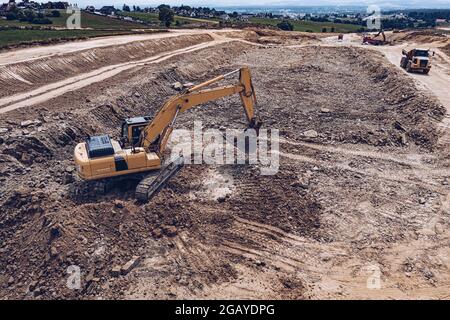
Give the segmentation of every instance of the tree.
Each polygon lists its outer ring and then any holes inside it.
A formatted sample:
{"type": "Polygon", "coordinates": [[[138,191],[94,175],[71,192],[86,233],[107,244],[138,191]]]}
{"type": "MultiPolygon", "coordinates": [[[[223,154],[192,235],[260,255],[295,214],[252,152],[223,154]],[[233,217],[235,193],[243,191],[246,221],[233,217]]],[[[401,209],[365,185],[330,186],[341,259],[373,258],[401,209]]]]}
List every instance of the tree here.
{"type": "Polygon", "coordinates": [[[30,22],[31,24],[36,17],[35,13],[31,10],[25,10],[24,13],[25,19],[23,20],[30,22]]]}
{"type": "Polygon", "coordinates": [[[326,33],[327,32],[327,28],[325,27],[323,27],[322,30],[323,33],[326,33]]]}
{"type": "Polygon", "coordinates": [[[165,9],[169,9],[171,8],[170,5],[162,4],[158,6],[157,9],[160,10],[165,9]]]}
{"type": "Polygon", "coordinates": [[[332,33],[335,32],[335,27],[331,27],[331,31],[332,33]]]}
{"type": "Polygon", "coordinates": [[[60,11],[58,10],[55,10],[51,11],[51,16],[54,17],[60,17],[61,15],[60,11]]]}
{"type": "Polygon", "coordinates": [[[126,12],[130,12],[130,7],[128,5],[124,4],[122,10],[126,12]]]}
{"type": "Polygon", "coordinates": [[[171,7],[164,5],[162,5],[158,7],[159,9],[159,19],[166,27],[170,27],[171,24],[174,20],[174,13],[172,9],[169,8],[171,7]]]}
{"type": "Polygon", "coordinates": [[[289,21],[285,20],[277,24],[277,27],[282,30],[288,31],[292,31],[294,30],[294,26],[289,21]]]}
{"type": "Polygon", "coordinates": [[[10,20],[15,20],[17,19],[17,15],[16,14],[12,12],[8,12],[7,14],[6,12],[6,16],[7,20],[12,21],[10,20]]]}
{"type": "Polygon", "coordinates": [[[36,18],[32,20],[32,23],[37,24],[52,24],[52,21],[50,19],[46,18],[36,18]]]}

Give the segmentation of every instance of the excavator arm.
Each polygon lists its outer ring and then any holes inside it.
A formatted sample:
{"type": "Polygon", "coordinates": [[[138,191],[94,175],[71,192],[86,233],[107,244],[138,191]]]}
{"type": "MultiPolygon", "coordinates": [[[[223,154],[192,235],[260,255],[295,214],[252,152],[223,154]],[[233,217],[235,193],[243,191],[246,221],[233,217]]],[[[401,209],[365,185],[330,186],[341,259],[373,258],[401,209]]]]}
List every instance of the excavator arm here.
{"type": "Polygon", "coordinates": [[[195,106],[239,93],[249,126],[258,130],[261,124],[254,115],[254,107],[256,103],[256,95],[252,84],[250,72],[247,66],[227,74],[219,76],[215,78],[193,87],[173,97],[166,102],[151,122],[142,130],[140,140],[140,145],[147,149],[155,149],[159,154],[163,153],[173,128],[176,119],[180,112],[184,112],[195,106]],[[238,72],[240,74],[238,84],[206,89],[206,87],[225,79],[238,72]]]}

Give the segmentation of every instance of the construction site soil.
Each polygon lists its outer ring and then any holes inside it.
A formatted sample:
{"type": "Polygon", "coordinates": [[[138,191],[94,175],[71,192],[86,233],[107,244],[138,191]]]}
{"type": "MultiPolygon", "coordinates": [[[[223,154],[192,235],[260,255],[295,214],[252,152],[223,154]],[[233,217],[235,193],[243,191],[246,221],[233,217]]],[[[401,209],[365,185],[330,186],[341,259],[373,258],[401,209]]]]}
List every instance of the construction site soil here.
{"type": "MultiPolygon", "coordinates": [[[[0,114],[0,265],[0,297],[4,299],[117,298],[177,299],[186,298],[344,299],[353,298],[447,298],[450,287],[450,235],[449,158],[448,129],[439,125],[447,111],[434,97],[416,88],[407,75],[390,64],[380,52],[356,47],[320,46],[314,38],[272,39],[277,36],[269,31],[266,35],[255,34],[238,39],[167,59],[158,63],[140,65],[99,82],[59,96],[42,103],[0,114]],[[266,129],[280,129],[280,167],[274,176],[261,175],[259,165],[188,165],[148,204],[135,202],[132,185],[80,200],[71,193],[71,187],[78,182],[72,158],[74,146],[88,135],[101,134],[119,135],[121,121],[126,117],[155,114],[164,101],[177,93],[170,87],[173,82],[199,82],[243,66],[250,66],[258,100],[257,111],[266,129]],[[81,269],[81,286],[78,290],[67,285],[70,265],[81,269]],[[117,274],[117,268],[137,256],[139,263],[129,273],[117,274]],[[367,284],[370,277],[378,274],[381,278],[381,289],[373,290],[367,284]]],[[[238,97],[231,97],[195,108],[181,115],[177,121],[176,128],[193,129],[193,121],[202,121],[204,128],[245,128],[245,119],[238,97]]],[[[9,87],[10,79],[1,78],[2,93],[8,95],[30,89],[39,84],[41,75],[54,77],[54,82],[74,74],[64,66],[63,56],[60,67],[32,75],[26,65],[13,72],[33,83],[20,82],[9,87]]],[[[166,42],[149,46],[139,59],[146,55],[211,40],[209,35],[193,35],[188,38],[157,40],[166,42]]],[[[80,71],[109,64],[98,50],[73,54],[84,59],[80,71]]],[[[114,64],[124,56],[113,54],[114,64]]],[[[146,44],[128,44],[133,49],[146,44]]]]}

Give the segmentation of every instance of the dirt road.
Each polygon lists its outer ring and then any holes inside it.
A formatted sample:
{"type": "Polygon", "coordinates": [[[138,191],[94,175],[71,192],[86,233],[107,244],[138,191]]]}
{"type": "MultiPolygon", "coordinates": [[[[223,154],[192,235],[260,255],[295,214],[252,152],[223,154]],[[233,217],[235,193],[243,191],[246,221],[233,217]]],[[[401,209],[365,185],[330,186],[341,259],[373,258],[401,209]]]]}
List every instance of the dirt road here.
{"type": "Polygon", "coordinates": [[[0,99],[0,114],[13,110],[41,103],[53,98],[84,87],[107,79],[127,70],[137,67],[158,63],[176,56],[193,52],[199,50],[236,40],[228,38],[220,38],[204,43],[184,48],[166,52],[158,55],[149,57],[142,60],[124,63],[105,67],[83,74],[41,87],[33,91],[6,97],[0,99]]]}
{"type": "MultiPolygon", "coordinates": [[[[39,46],[23,49],[9,51],[0,53],[0,66],[19,63],[61,55],[67,54],[90,49],[112,46],[117,46],[127,44],[133,42],[153,40],[168,38],[182,35],[205,34],[209,33],[209,30],[193,30],[186,29],[182,30],[175,30],[168,32],[164,32],[152,34],[142,34],[118,36],[112,36],[96,38],[88,40],[71,42],[48,46],[39,46]]],[[[225,29],[214,31],[217,33],[230,31],[225,29]]]]}

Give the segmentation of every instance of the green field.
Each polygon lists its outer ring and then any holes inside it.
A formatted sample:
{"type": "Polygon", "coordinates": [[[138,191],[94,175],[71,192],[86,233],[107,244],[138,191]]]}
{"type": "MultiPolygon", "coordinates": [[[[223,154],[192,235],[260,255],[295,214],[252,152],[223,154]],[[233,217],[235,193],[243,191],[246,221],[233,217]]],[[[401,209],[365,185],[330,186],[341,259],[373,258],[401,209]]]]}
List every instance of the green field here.
{"type": "MultiPolygon", "coordinates": [[[[332,27],[334,27],[335,31],[340,33],[355,32],[362,27],[361,26],[349,24],[344,24],[329,22],[318,22],[298,20],[288,20],[294,27],[294,31],[301,31],[305,32],[307,31],[318,32],[322,32],[322,28],[327,28],[327,32],[330,32],[332,27]]],[[[250,19],[250,22],[265,25],[270,25],[275,26],[283,20],[279,20],[267,18],[259,18],[255,17],[250,19]]]]}
{"type": "Polygon", "coordinates": [[[47,42],[63,40],[71,40],[75,39],[96,37],[101,36],[127,34],[131,31],[123,31],[115,30],[117,31],[99,30],[37,30],[39,29],[31,30],[26,30],[14,29],[12,30],[0,30],[0,48],[12,45],[25,44],[38,41],[43,42],[47,42]]]}
{"type": "MultiPolygon", "coordinates": [[[[81,27],[84,28],[107,30],[124,30],[139,29],[146,28],[146,26],[138,23],[120,20],[88,13],[84,12],[81,12],[81,27]]],[[[48,17],[53,23],[48,25],[34,24],[26,22],[15,21],[11,21],[0,19],[0,26],[24,26],[47,27],[66,27],[66,21],[69,15],[63,10],[60,10],[62,16],[58,17],[48,17]]]]}
{"type": "MultiPolygon", "coordinates": [[[[123,11],[118,14],[125,16],[128,16],[142,21],[149,24],[157,25],[161,24],[158,18],[158,14],[154,13],[134,12],[123,12],[123,11]]],[[[220,23],[216,20],[202,19],[186,17],[179,16],[175,16],[173,25],[181,24],[182,25],[198,23],[206,23],[217,24],[220,23]]]]}

